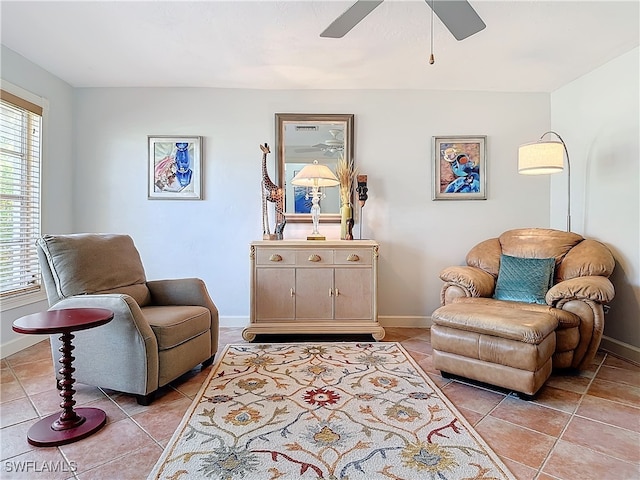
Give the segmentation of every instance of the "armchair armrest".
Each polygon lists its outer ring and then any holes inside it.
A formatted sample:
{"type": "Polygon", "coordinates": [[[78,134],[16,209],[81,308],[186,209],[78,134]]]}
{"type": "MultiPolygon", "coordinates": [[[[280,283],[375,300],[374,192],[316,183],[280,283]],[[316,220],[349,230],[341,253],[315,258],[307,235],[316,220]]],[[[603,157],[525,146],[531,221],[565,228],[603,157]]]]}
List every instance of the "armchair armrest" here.
{"type": "MultiPolygon", "coordinates": [[[[88,295],[77,295],[63,299],[54,305],[51,310],[70,308],[105,308],[114,312],[114,319],[107,324],[97,328],[75,332],[74,350],[76,375],[77,381],[142,395],[158,389],[158,347],[156,337],[137,303],[131,296],[124,294],[90,294],[88,295]]],[[[55,361],[56,359],[57,342],[51,341],[55,361]]]]}
{"type": "Polygon", "coordinates": [[[218,320],[218,311],[209,294],[203,280],[196,278],[186,278],[182,279],[169,279],[148,281],[147,285],[151,294],[154,303],[158,305],[195,305],[207,308],[211,311],[212,319],[218,320]]]}
{"type": "Polygon", "coordinates": [[[574,278],[560,282],[552,287],[546,294],[546,303],[555,307],[560,300],[590,300],[602,304],[610,301],[614,298],[615,292],[613,285],[608,278],[601,276],[585,276],[574,278]]]}
{"type": "Polygon", "coordinates": [[[215,355],[218,348],[219,312],[208,292],[204,281],[198,278],[183,278],[181,279],[171,279],[147,281],[147,286],[151,294],[153,302],[158,305],[188,305],[201,306],[207,308],[211,314],[211,341],[212,355],[215,355]]]}
{"type": "Polygon", "coordinates": [[[478,297],[488,297],[492,295],[495,287],[495,278],[487,272],[477,267],[465,266],[454,266],[443,269],[440,273],[441,280],[460,287],[469,292],[469,296],[478,297]]]}

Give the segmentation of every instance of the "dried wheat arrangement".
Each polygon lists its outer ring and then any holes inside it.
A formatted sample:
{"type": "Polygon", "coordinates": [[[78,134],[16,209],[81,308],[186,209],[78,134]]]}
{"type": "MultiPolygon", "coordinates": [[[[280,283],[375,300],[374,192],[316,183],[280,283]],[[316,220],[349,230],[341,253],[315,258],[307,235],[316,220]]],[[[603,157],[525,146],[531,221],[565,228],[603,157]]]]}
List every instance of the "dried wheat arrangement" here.
{"type": "Polygon", "coordinates": [[[351,201],[351,194],[355,177],[357,173],[352,160],[347,160],[342,154],[338,160],[336,168],[336,175],[340,183],[339,187],[340,189],[340,200],[342,205],[349,205],[351,201]]]}

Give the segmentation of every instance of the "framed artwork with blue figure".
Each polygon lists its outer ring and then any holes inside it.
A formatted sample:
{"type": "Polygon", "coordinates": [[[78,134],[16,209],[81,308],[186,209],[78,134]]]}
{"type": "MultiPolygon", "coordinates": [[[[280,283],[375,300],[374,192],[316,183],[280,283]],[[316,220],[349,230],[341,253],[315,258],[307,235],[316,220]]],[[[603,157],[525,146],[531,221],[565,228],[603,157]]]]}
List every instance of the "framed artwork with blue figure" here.
{"type": "Polygon", "coordinates": [[[487,199],[486,190],[486,136],[434,136],[432,140],[433,170],[433,200],[483,200],[487,199]]]}
{"type": "Polygon", "coordinates": [[[202,177],[202,136],[148,136],[148,199],[202,199],[201,189],[202,177]]]}

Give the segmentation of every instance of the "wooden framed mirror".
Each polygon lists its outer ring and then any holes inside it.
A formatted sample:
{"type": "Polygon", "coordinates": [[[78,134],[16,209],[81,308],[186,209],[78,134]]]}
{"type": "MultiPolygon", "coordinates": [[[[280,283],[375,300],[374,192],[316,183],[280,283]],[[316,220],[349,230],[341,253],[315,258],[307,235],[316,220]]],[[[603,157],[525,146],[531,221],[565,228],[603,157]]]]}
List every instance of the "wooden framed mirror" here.
{"type": "MultiPolygon", "coordinates": [[[[349,163],[353,158],[354,114],[305,114],[277,113],[275,117],[276,123],[276,177],[280,186],[284,189],[284,205],[285,215],[288,222],[311,222],[310,208],[311,200],[306,198],[306,188],[291,185],[291,179],[306,165],[316,161],[326,165],[335,173],[338,160],[343,154],[349,163]]],[[[324,188],[324,197],[321,201],[320,222],[340,222],[340,210],[339,187],[324,188]]]]}

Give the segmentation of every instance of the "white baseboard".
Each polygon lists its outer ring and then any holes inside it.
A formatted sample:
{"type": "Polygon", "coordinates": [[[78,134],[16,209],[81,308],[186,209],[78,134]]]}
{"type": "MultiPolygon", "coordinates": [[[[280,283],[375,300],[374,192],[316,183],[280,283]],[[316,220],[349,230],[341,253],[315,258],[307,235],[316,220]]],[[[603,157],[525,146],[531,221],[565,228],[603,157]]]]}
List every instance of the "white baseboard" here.
{"type": "Polygon", "coordinates": [[[16,353],[26,348],[36,344],[49,337],[46,335],[23,335],[0,345],[0,358],[4,359],[6,357],[16,353]]]}
{"type": "Polygon", "coordinates": [[[606,336],[603,336],[601,340],[600,348],[615,355],[623,358],[637,364],[640,364],[640,348],[634,346],[606,336]]]}

